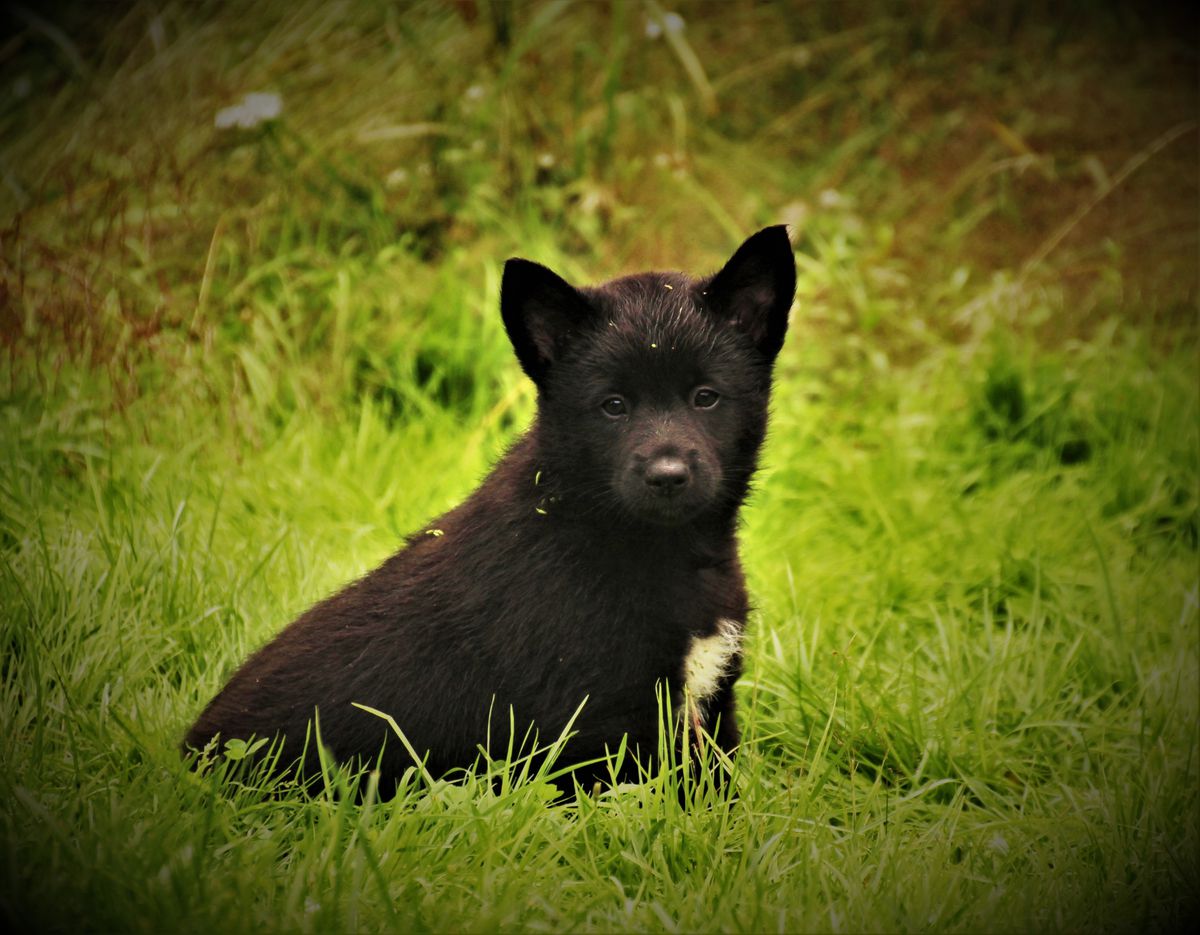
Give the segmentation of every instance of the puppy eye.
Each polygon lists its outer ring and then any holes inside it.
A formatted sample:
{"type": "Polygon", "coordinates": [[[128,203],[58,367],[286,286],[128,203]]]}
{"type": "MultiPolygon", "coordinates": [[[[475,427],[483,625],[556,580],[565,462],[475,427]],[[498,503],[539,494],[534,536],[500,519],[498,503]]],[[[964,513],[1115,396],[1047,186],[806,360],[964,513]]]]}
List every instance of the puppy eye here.
{"type": "Polygon", "coordinates": [[[607,399],[600,405],[605,414],[611,417],[619,417],[627,412],[625,401],[620,397],[613,396],[607,399]]]}
{"type": "Polygon", "coordinates": [[[697,408],[701,408],[706,409],[715,406],[720,397],[716,391],[708,388],[701,388],[696,391],[693,397],[693,405],[697,408]]]}

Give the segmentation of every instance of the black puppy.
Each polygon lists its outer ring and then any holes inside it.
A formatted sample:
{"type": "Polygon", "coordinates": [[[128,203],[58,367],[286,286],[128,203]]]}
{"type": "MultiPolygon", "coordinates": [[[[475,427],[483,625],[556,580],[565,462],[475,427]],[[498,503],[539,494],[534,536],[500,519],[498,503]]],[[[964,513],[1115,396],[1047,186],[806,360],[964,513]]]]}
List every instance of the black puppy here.
{"type": "MultiPolygon", "coordinates": [[[[733,686],[741,671],[741,640],[749,606],[737,553],[736,526],[766,430],[772,366],[784,340],[795,284],[794,260],[785,228],[777,225],[751,236],[715,276],[697,281],[676,273],[645,273],[578,290],[538,263],[512,258],[503,269],[502,318],[521,365],[538,388],[538,410],[535,422],[465,502],[408,539],[406,546],[376,570],[306,612],[243,665],[200,716],[185,738],[185,750],[219,739],[282,738],[281,765],[301,758],[311,719],[318,710],[321,740],[337,760],[377,763],[384,779],[396,780],[414,760],[382,720],[354,703],[390,713],[433,775],[471,766],[489,735],[495,752],[506,749],[511,715],[518,745],[532,726],[544,742],[556,738],[585,699],[560,765],[600,758],[623,742],[646,763],[659,751],[661,695],[676,713],[675,744],[693,744],[706,732],[730,755],[739,741],[733,686]]],[[[318,762],[311,742],[299,769],[312,776],[318,762]]],[[[637,778],[628,760],[619,779],[637,778]]]]}

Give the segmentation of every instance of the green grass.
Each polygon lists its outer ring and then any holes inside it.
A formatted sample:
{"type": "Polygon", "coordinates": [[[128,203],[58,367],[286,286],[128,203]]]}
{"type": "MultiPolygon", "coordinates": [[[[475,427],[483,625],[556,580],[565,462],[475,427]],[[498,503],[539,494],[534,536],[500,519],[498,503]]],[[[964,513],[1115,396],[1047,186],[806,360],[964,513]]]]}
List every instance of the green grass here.
{"type": "Polygon", "coordinates": [[[688,29],[669,43],[643,34],[654,4],[424,4],[386,11],[355,5],[65,7],[52,21],[25,17],[0,57],[9,96],[0,108],[0,795],[0,908],[8,923],[35,930],[1084,930],[1177,929],[1200,908],[1200,422],[1194,65],[1165,22],[1072,7],[1055,19],[1004,3],[980,12],[857,5],[682,5],[688,29]],[[741,539],[756,604],[739,698],[745,741],[736,772],[737,802],[681,811],[664,778],[549,808],[543,781],[411,784],[395,799],[354,804],[340,775],[315,797],[189,772],[177,755],[180,735],[237,663],[309,604],[382,561],[408,533],[461,499],[533,414],[533,394],[507,349],[496,300],[502,260],[521,253],[583,282],[650,266],[711,270],[753,228],[788,220],[798,243],[799,296],[778,372],[771,436],[741,539]],[[282,119],[251,130],[214,130],[215,111],[261,88],[283,94],[282,119]]]}

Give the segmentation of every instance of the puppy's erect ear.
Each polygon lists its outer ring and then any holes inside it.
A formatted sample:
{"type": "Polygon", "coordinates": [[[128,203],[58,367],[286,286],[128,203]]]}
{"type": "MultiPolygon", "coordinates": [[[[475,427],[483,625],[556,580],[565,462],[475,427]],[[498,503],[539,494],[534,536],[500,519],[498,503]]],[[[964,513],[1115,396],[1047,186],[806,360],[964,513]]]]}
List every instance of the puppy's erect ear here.
{"type": "Polygon", "coordinates": [[[541,385],[548,369],[558,358],[571,334],[582,326],[593,315],[593,310],[583,295],[548,268],[528,260],[513,258],[505,263],[501,287],[501,311],[504,324],[521,366],[535,383],[541,385]]]}
{"type": "Polygon", "coordinates": [[[709,280],[705,288],[708,309],[748,335],[769,362],[775,358],[782,346],[787,328],[789,310],[794,296],[796,279],[794,257],[785,225],[767,227],[748,238],[719,272],[709,280]]]}

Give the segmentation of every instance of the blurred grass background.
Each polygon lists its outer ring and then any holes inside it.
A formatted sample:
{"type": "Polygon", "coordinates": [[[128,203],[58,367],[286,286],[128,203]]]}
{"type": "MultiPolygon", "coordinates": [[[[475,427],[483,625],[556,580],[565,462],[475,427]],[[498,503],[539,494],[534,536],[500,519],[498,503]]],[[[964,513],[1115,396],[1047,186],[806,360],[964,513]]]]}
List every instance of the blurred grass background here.
{"type": "Polygon", "coordinates": [[[0,814],[4,919],[26,929],[830,929],[1172,929],[1197,913],[1198,863],[1200,396],[1197,373],[1198,101],[1196,19],[1185,12],[1114,3],[592,3],[412,2],[10,6],[0,41],[0,814]],[[649,787],[547,810],[536,781],[497,792],[477,782],[355,809],[335,796],[270,800],[185,774],[175,751],[184,727],[242,658],[311,602],[383,560],[408,532],[461,499],[530,417],[534,398],[511,356],[497,312],[499,269],[510,254],[539,260],[581,283],[652,267],[710,271],[753,229],[786,221],[798,249],[799,293],[778,374],[771,438],[742,539],[757,608],[740,695],[746,736],[737,805],[684,813],[649,787]],[[253,91],[280,95],[281,114],[250,127],[217,128],[216,115],[253,91]]]}

